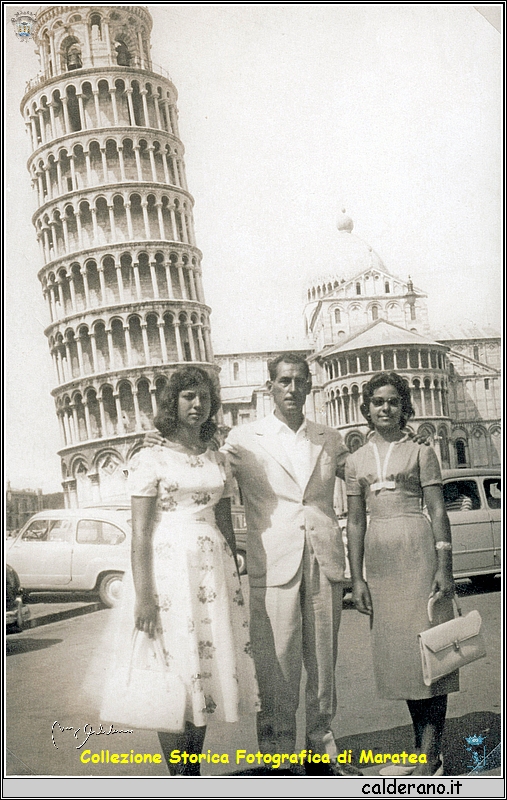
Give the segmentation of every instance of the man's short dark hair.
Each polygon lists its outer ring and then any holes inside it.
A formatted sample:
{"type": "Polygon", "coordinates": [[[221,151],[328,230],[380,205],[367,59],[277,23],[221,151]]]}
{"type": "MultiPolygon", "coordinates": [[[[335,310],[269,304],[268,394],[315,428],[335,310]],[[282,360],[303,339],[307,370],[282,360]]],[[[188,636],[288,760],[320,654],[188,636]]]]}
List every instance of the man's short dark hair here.
{"type": "Polygon", "coordinates": [[[279,363],[284,363],[302,365],[305,370],[305,378],[310,380],[310,369],[307,361],[304,356],[300,355],[300,354],[288,352],[289,353],[283,353],[268,362],[268,367],[269,377],[272,382],[277,378],[277,371],[279,363]]]}

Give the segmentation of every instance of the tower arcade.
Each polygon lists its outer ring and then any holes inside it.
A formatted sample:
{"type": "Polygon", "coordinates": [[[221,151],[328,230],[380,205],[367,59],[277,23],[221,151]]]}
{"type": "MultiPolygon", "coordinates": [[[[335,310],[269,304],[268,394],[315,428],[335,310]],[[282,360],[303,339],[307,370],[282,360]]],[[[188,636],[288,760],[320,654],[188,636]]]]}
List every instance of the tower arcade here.
{"type": "Polygon", "coordinates": [[[150,61],[152,17],[142,6],[48,6],[37,14],[37,43],[42,73],[29,82],[20,107],[32,146],[28,167],[38,206],[33,218],[43,265],[38,274],[46,300],[50,323],[45,330],[54,366],[54,395],[62,442],[61,459],[66,504],[71,506],[124,500],[126,463],[139,446],[143,431],[152,427],[158,399],[172,369],[183,363],[195,362],[215,371],[210,335],[209,308],[205,303],[201,277],[201,253],[196,244],[193,220],[193,200],[186,183],[183,146],[178,132],[177,91],[168,74],[150,61]]]}

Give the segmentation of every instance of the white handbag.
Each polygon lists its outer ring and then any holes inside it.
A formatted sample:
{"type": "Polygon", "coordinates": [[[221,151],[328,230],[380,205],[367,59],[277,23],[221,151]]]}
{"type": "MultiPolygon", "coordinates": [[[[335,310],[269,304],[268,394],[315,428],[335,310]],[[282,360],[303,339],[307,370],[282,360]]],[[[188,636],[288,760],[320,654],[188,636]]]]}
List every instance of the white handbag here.
{"type": "MultiPolygon", "coordinates": [[[[441,678],[486,655],[485,643],[480,632],[482,620],[478,611],[474,610],[463,616],[455,598],[452,599],[458,614],[457,617],[418,634],[422,663],[423,677],[425,685],[429,686],[441,678]]],[[[428,604],[428,619],[432,621],[434,598],[430,597],[428,604]]]]}
{"type": "Polygon", "coordinates": [[[133,634],[130,657],[126,656],[125,664],[120,664],[108,687],[100,716],[103,720],[134,729],[146,729],[170,732],[180,732],[185,729],[186,688],[179,675],[170,672],[166,665],[160,641],[156,638],[152,639],[147,634],[136,629],[133,634]]]}

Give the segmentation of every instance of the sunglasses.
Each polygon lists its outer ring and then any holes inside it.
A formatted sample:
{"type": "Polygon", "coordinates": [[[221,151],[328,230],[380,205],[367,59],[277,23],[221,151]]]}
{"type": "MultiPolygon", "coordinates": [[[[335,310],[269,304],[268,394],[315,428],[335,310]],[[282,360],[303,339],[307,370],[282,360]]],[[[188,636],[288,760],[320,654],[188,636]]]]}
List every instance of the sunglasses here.
{"type": "Polygon", "coordinates": [[[401,398],[397,397],[388,398],[376,397],[371,397],[370,402],[374,407],[379,408],[383,406],[387,402],[389,406],[396,408],[400,407],[402,402],[401,398]]]}

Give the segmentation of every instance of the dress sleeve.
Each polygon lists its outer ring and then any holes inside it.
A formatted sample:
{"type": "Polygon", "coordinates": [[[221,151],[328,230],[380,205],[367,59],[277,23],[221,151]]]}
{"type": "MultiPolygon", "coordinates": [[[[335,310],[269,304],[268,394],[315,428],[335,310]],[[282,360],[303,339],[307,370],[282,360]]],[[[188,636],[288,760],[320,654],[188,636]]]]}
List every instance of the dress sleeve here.
{"type": "Polygon", "coordinates": [[[159,471],[157,457],[160,447],[152,447],[150,448],[144,448],[133,456],[129,464],[128,490],[131,496],[142,497],[150,497],[157,496],[159,479],[159,471]]]}
{"type": "Polygon", "coordinates": [[[228,457],[223,451],[221,451],[216,453],[216,457],[224,480],[224,489],[222,494],[222,498],[234,497],[234,480],[228,457]]]}
{"type": "Polygon", "coordinates": [[[362,496],[362,489],[357,476],[357,466],[356,459],[349,455],[345,464],[345,471],[346,493],[347,495],[356,496],[362,496]]]}
{"type": "Polygon", "coordinates": [[[440,466],[435,452],[432,446],[420,445],[419,448],[419,467],[420,483],[422,487],[434,485],[442,484],[442,478],[440,466]]]}

